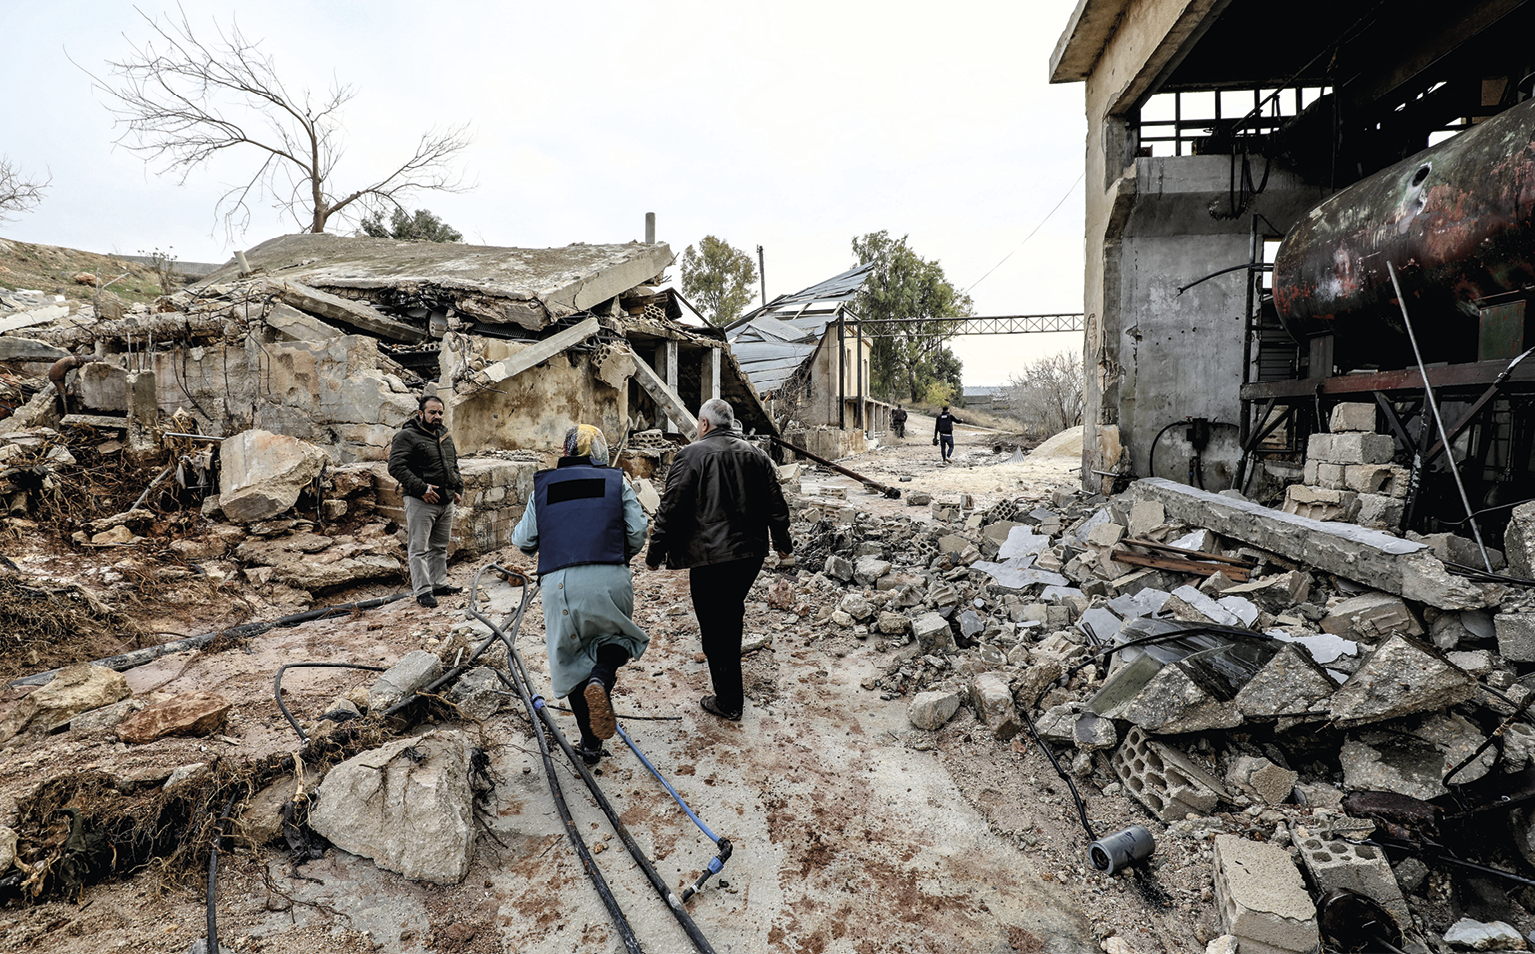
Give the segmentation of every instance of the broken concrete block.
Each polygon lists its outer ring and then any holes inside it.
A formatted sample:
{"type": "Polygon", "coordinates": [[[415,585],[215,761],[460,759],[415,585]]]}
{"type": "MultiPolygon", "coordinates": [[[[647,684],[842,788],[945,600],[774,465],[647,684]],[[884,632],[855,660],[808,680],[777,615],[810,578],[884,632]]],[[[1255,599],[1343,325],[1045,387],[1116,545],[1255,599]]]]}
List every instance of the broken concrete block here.
{"type": "Polygon", "coordinates": [[[1074,706],[1068,703],[1053,706],[1034,719],[1034,730],[1036,735],[1048,741],[1062,743],[1073,741],[1075,724],[1080,715],[1074,706]]]}
{"type": "Polygon", "coordinates": [[[504,699],[500,692],[502,685],[494,670],[483,666],[467,670],[458,677],[448,695],[448,701],[455,705],[464,717],[476,721],[483,721],[494,715],[500,708],[504,699]]]}
{"type": "Polygon", "coordinates": [[[1331,696],[1337,684],[1314,662],[1310,653],[1293,644],[1287,644],[1239,691],[1234,701],[1238,711],[1248,718],[1290,715],[1306,712],[1331,696]]]}
{"type": "Polygon", "coordinates": [[[1504,543],[1508,574],[1525,579],[1535,578],[1535,500],[1514,508],[1508,525],[1505,530],[1504,543]]]}
{"type": "Polygon", "coordinates": [[[1003,561],[1019,558],[1036,557],[1044,552],[1050,545],[1050,538],[1046,535],[1033,533],[1028,527],[1015,526],[1000,544],[997,553],[997,559],[1003,561]]]}
{"type": "Polygon", "coordinates": [[[1166,523],[1167,519],[1164,507],[1159,502],[1152,500],[1137,500],[1131,506],[1127,524],[1128,536],[1139,537],[1166,523]]]}
{"type": "Polygon", "coordinates": [[[1403,635],[1393,635],[1373,652],[1331,697],[1330,708],[1334,722],[1340,727],[1354,726],[1416,713],[1446,708],[1471,698],[1475,691],[1475,679],[1451,664],[1436,649],[1403,635]]]}
{"type": "Polygon", "coordinates": [[[1311,954],[1319,949],[1320,942],[1315,909],[1299,871],[1284,848],[1219,833],[1214,840],[1214,886],[1223,928],[1239,939],[1239,949],[1245,953],[1292,952],[1311,954]]]}
{"type": "Polygon", "coordinates": [[[859,583],[865,586],[873,586],[879,578],[890,572],[892,565],[889,561],[872,556],[863,556],[858,559],[854,568],[854,579],[859,583]]]}
{"type": "Polygon", "coordinates": [[[1209,814],[1227,794],[1220,782],[1195,764],[1185,755],[1170,746],[1152,739],[1139,727],[1132,727],[1111,759],[1116,774],[1129,793],[1162,821],[1182,820],[1188,813],[1209,814]]]}
{"type": "Polygon", "coordinates": [[[1515,722],[1508,725],[1504,730],[1501,739],[1502,763],[1504,771],[1512,773],[1521,771],[1535,761],[1535,729],[1522,723],[1515,722]]]}
{"type": "Polygon", "coordinates": [[[475,836],[472,794],[469,785],[469,746],[457,731],[435,731],[416,738],[401,739],[342,762],[327,773],[308,817],[311,827],[344,850],[373,859],[379,866],[410,879],[456,885],[468,872],[475,836]]]}
{"type": "Polygon", "coordinates": [[[1302,484],[1292,484],[1286,488],[1284,502],[1282,508],[1285,513],[1323,522],[1344,522],[1352,520],[1358,509],[1358,494],[1348,491],[1306,486],[1302,484]]]}
{"type": "Polygon", "coordinates": [[[1080,749],[1087,751],[1100,751],[1114,748],[1118,740],[1117,730],[1113,721],[1091,713],[1084,713],[1077,717],[1072,729],[1072,742],[1080,749]]]}
{"type": "Polygon", "coordinates": [[[936,612],[931,612],[911,620],[912,633],[923,652],[944,652],[951,651],[956,647],[948,621],[936,612]]]}
{"type": "Polygon", "coordinates": [[[380,712],[398,703],[435,680],[441,673],[441,660],[434,654],[421,649],[407,654],[393,667],[381,675],[369,691],[366,709],[371,712],[380,712]]]}
{"type": "Polygon", "coordinates": [[[1310,598],[1311,579],[1308,573],[1297,570],[1278,574],[1270,574],[1247,583],[1230,585],[1221,591],[1223,596],[1236,596],[1249,599],[1270,613],[1280,613],[1310,598]]]}
{"type": "Polygon", "coordinates": [[[1397,476],[1395,465],[1383,464],[1344,465],[1343,472],[1343,488],[1362,494],[1396,496],[1387,492],[1394,488],[1397,476]]]}
{"type": "Polygon", "coordinates": [[[849,593],[839,601],[838,608],[857,621],[863,621],[872,617],[875,611],[872,603],[860,593],[849,593]]]}
{"type": "Polygon", "coordinates": [[[250,523],[272,518],[292,508],[302,490],[312,483],[331,459],[325,450],[300,439],[253,428],[224,440],[220,447],[220,507],[231,522],[250,523]]]}
{"type": "Polygon", "coordinates": [[[1239,954],[1239,940],[1235,935],[1224,934],[1212,939],[1207,945],[1204,954],[1239,954]]]}
{"type": "Polygon", "coordinates": [[[1323,838],[1297,826],[1293,841],[1299,851],[1302,863],[1318,893],[1324,895],[1333,890],[1341,889],[1361,894],[1379,903],[1395,920],[1399,929],[1412,930],[1411,916],[1395,876],[1383,852],[1374,846],[1354,843],[1343,839],[1323,838]]]}
{"type": "Polygon", "coordinates": [[[1375,429],[1377,409],[1374,404],[1359,402],[1348,402],[1335,405],[1329,416],[1329,430],[1334,433],[1353,432],[1374,433],[1375,429]]]}
{"type": "Polygon", "coordinates": [[[911,620],[902,614],[885,611],[881,611],[874,626],[877,631],[886,635],[900,635],[910,631],[911,627],[911,620]]]}
{"type": "Polygon", "coordinates": [[[1232,700],[1221,700],[1211,695],[1176,662],[1163,666],[1130,701],[1105,715],[1130,722],[1149,732],[1157,734],[1179,734],[1187,732],[1231,728],[1241,724],[1243,718],[1232,700]]]}
{"type": "Polygon", "coordinates": [[[1228,785],[1247,791],[1268,805],[1278,805],[1289,801],[1294,787],[1299,778],[1298,773],[1282,768],[1266,758],[1242,755],[1232,759],[1226,775],[1228,785]]]}
{"type": "Polygon", "coordinates": [[[1125,536],[1125,528],[1113,523],[1103,523],[1093,528],[1087,539],[1088,544],[1099,547],[1112,547],[1118,544],[1125,536]]]}
{"type": "MultiPolygon", "coordinates": [[[[1378,728],[1356,732],[1345,741],[1339,753],[1346,787],[1358,790],[1391,791],[1427,801],[1448,792],[1442,780],[1445,773],[1474,752],[1486,738],[1471,722],[1458,714],[1434,714],[1426,717],[1399,720],[1378,728]]],[[[1494,760],[1496,753],[1490,748],[1453,777],[1452,783],[1465,784],[1486,775],[1494,760]]]]}
{"type": "Polygon", "coordinates": [[[1502,613],[1493,618],[1499,653],[1505,659],[1517,662],[1535,662],[1535,612],[1517,612],[1515,613],[1502,613]]]}
{"type": "Polygon", "coordinates": [[[1176,619],[1190,622],[1239,627],[1245,625],[1237,615],[1203,593],[1191,586],[1183,585],[1174,590],[1164,605],[1163,611],[1169,613],[1176,619]]]}
{"type": "Polygon", "coordinates": [[[1526,941],[1513,926],[1501,921],[1486,923],[1462,917],[1445,932],[1443,938],[1446,943],[1454,947],[1479,951],[1504,950],[1527,950],[1526,941]]]}
{"type": "Polygon", "coordinates": [[[826,559],[823,571],[826,576],[844,582],[849,582],[853,579],[854,567],[852,562],[837,554],[829,554],[826,559]]]}
{"type": "Polygon", "coordinates": [[[914,727],[926,730],[935,730],[942,727],[957,711],[961,703],[961,695],[956,691],[929,691],[918,693],[913,699],[908,709],[908,719],[914,727]]]}
{"type": "Polygon", "coordinates": [[[1358,509],[1353,519],[1361,525],[1381,529],[1394,529],[1401,525],[1405,512],[1405,501],[1388,495],[1363,493],[1358,496],[1358,509]]]}
{"type": "Polygon", "coordinates": [[[932,502],[931,494],[921,491],[911,491],[905,495],[906,506],[915,507],[929,506],[932,502]]]}
{"type": "Polygon", "coordinates": [[[124,719],[115,729],[115,733],[121,741],[133,744],[144,744],[166,736],[208,736],[222,729],[232,704],[227,698],[211,693],[199,691],[177,696],[169,700],[148,707],[124,719]]]}
{"type": "Polygon", "coordinates": [[[994,672],[983,672],[973,677],[970,684],[971,701],[978,717],[990,727],[995,738],[1000,741],[1008,741],[1022,729],[1022,723],[1018,715],[1012,692],[1006,679],[994,672]]]}
{"type": "Polygon", "coordinates": [[[124,676],[108,668],[84,663],[60,669],[49,683],[31,693],[16,704],[0,723],[0,742],[6,741],[28,728],[55,726],[68,721],[76,715],[105,707],[130,696],[131,692],[124,676]]]}
{"type": "Polygon", "coordinates": [[[1323,631],[1337,635],[1349,636],[1371,642],[1377,641],[1393,633],[1415,636],[1423,634],[1423,628],[1415,613],[1399,598],[1386,593],[1375,592],[1362,594],[1343,601],[1332,608],[1320,624],[1323,631]]]}

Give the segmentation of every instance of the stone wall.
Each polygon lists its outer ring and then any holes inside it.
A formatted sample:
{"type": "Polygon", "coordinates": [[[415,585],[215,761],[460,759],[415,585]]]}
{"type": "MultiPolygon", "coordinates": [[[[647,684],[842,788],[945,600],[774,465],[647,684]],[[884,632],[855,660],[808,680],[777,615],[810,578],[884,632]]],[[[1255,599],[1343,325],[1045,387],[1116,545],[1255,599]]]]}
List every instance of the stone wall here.
{"type": "MultiPolygon", "coordinates": [[[[473,558],[511,546],[512,531],[520,519],[533,492],[533,473],[545,465],[536,462],[486,458],[464,458],[459,463],[465,486],[462,502],[456,509],[449,555],[473,558]]],[[[404,499],[397,483],[388,473],[386,463],[371,466],[378,514],[405,527],[404,499]]]]}

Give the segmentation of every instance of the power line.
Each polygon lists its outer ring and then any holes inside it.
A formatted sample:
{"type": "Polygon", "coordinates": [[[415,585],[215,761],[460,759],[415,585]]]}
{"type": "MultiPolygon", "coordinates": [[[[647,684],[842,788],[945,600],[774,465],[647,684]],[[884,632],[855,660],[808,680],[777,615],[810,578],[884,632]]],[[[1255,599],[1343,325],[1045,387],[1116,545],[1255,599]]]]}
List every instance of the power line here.
{"type": "Polygon", "coordinates": [[[964,291],[966,295],[982,281],[999,268],[1032,238],[1061,206],[1083,180],[1085,176],[1085,169],[1072,184],[1067,191],[1040,223],[1025,238],[1016,248],[1011,251],[991,269],[964,291]]]}

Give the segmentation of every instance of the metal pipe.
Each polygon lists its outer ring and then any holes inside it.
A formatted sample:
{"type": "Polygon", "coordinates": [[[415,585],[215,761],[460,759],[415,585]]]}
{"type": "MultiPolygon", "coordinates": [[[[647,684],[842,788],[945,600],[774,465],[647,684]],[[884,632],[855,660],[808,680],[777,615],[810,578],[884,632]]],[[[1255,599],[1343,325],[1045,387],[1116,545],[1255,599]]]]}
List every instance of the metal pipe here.
{"type": "MultiPolygon", "coordinates": [[[[1397,296],[1404,323],[1420,373],[1424,379],[1427,405],[1433,416],[1450,465],[1450,470],[1458,490],[1465,512],[1468,516],[1473,513],[1459,470],[1452,453],[1443,420],[1436,401],[1433,396],[1432,389],[1408,312],[1405,299],[1402,293],[1394,263],[1387,261],[1387,267],[1393,288],[1397,296]]],[[[1470,520],[1471,529],[1488,573],[1492,572],[1490,560],[1476,521],[1470,520]]]]}
{"type": "Polygon", "coordinates": [[[771,441],[798,454],[808,458],[837,472],[874,488],[890,499],[900,499],[901,491],[897,488],[889,487],[825,459],[776,436],[768,435],[771,441]]]}
{"type": "Polygon", "coordinates": [[[173,472],[176,466],[176,461],[171,462],[149,484],[129,509],[130,511],[139,509],[144,503],[154,488],[173,472]]]}

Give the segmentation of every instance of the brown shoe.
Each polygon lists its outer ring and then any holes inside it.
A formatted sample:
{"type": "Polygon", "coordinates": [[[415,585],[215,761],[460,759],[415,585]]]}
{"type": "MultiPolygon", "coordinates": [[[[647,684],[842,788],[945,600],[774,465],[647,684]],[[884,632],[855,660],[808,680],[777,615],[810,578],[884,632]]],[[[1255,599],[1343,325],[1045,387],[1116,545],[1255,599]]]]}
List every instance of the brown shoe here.
{"type": "Polygon", "coordinates": [[[589,710],[590,727],[594,735],[603,740],[611,739],[616,734],[616,724],[609,693],[600,677],[593,677],[588,682],[583,693],[589,710]]]}

